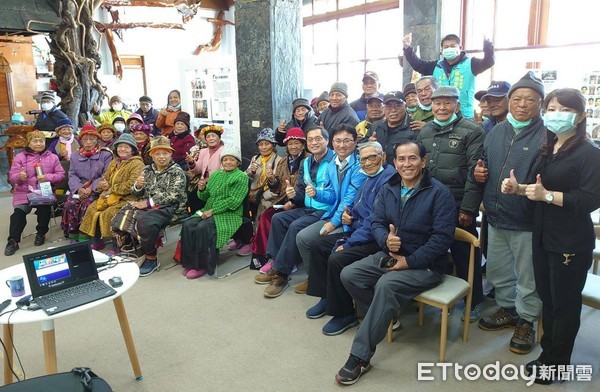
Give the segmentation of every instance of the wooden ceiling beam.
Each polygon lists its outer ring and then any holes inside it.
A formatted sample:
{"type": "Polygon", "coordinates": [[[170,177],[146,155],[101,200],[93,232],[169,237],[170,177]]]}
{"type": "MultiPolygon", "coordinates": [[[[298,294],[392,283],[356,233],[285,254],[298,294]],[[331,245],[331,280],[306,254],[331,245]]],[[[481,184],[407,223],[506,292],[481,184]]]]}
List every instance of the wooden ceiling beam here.
{"type": "MultiPolygon", "coordinates": [[[[104,0],[102,4],[104,6],[124,6],[147,7],[176,7],[181,0],[104,0]]],[[[229,8],[235,2],[232,0],[202,0],[200,6],[201,9],[223,10],[228,10],[229,8]]],[[[187,1],[188,5],[193,5],[198,3],[192,0],[187,1]]]]}

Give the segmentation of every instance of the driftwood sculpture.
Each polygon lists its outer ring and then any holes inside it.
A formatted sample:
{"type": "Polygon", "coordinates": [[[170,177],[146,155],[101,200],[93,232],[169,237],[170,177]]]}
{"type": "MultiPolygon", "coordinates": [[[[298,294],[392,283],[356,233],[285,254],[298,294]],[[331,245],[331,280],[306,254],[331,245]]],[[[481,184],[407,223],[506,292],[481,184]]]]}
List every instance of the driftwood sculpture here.
{"type": "Polygon", "coordinates": [[[208,18],[207,21],[215,24],[215,30],[213,36],[209,44],[200,45],[194,50],[193,55],[199,55],[203,51],[212,52],[217,50],[220,48],[222,39],[222,25],[235,25],[234,23],[223,19],[224,11],[220,11],[217,16],[217,18],[208,18]]]}

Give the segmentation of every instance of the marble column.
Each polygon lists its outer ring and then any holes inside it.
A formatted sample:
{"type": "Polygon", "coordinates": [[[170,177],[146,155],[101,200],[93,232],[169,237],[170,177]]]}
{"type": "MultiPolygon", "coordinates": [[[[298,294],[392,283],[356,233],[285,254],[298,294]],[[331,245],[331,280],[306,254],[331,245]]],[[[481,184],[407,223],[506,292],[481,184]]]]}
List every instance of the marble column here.
{"type": "Polygon", "coordinates": [[[255,142],[257,132],[264,127],[274,128],[281,119],[289,119],[291,115],[291,102],[300,95],[302,90],[301,10],[301,2],[297,0],[236,0],[235,7],[236,35],[236,45],[241,141],[242,155],[248,158],[257,153],[255,142]],[[259,121],[259,127],[253,126],[255,121],[259,121]]]}
{"type": "MultiPolygon", "coordinates": [[[[441,38],[439,29],[441,18],[441,0],[404,0],[404,35],[412,31],[412,47],[416,49],[418,45],[420,49],[420,58],[427,60],[434,60],[439,59],[439,47],[441,38]]],[[[413,70],[406,60],[403,63],[403,79],[405,84],[410,82],[413,70]]]]}

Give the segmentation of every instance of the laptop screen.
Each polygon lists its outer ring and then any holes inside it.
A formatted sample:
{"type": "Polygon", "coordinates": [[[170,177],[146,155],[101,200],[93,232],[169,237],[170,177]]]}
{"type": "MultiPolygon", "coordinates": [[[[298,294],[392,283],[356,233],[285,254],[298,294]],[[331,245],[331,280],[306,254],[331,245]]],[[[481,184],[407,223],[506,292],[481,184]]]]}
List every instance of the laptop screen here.
{"type": "Polygon", "coordinates": [[[83,243],[72,244],[35,253],[23,256],[29,282],[34,298],[96,279],[98,277],[96,268],[89,242],[81,242],[83,243]]]}

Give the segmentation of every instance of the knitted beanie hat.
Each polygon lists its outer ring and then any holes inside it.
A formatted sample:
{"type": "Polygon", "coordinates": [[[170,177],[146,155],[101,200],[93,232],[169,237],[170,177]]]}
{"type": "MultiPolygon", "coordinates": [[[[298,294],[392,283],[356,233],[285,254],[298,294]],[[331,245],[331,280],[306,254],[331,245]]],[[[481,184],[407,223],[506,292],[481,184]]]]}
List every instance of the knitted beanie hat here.
{"type": "Polygon", "coordinates": [[[45,140],[45,135],[42,131],[36,130],[32,131],[27,133],[27,143],[29,144],[32,140],[36,138],[40,138],[45,140]]]}
{"type": "Polygon", "coordinates": [[[55,131],[57,131],[58,132],[60,128],[67,127],[73,128],[73,126],[71,120],[68,118],[61,118],[57,120],[56,125],[55,131]]]}
{"type": "Polygon", "coordinates": [[[306,139],[304,133],[302,129],[297,127],[293,127],[295,128],[290,128],[286,133],[283,143],[286,144],[288,141],[293,139],[302,141],[302,142],[306,143],[306,139]]]}
{"type": "Polygon", "coordinates": [[[242,161],[241,156],[241,152],[239,148],[235,146],[229,144],[224,146],[221,152],[221,162],[225,156],[232,156],[237,159],[240,164],[242,161]]]}
{"type": "Polygon", "coordinates": [[[508,93],[509,100],[514,91],[520,88],[529,88],[535,91],[540,94],[541,98],[543,99],[545,95],[544,90],[544,86],[541,80],[535,76],[532,71],[528,71],[519,81],[512,85],[508,93]]]}
{"type": "Polygon", "coordinates": [[[338,81],[333,84],[330,89],[330,93],[334,92],[338,92],[342,94],[347,98],[348,96],[348,91],[347,84],[344,82],[340,82],[338,81]]]}

